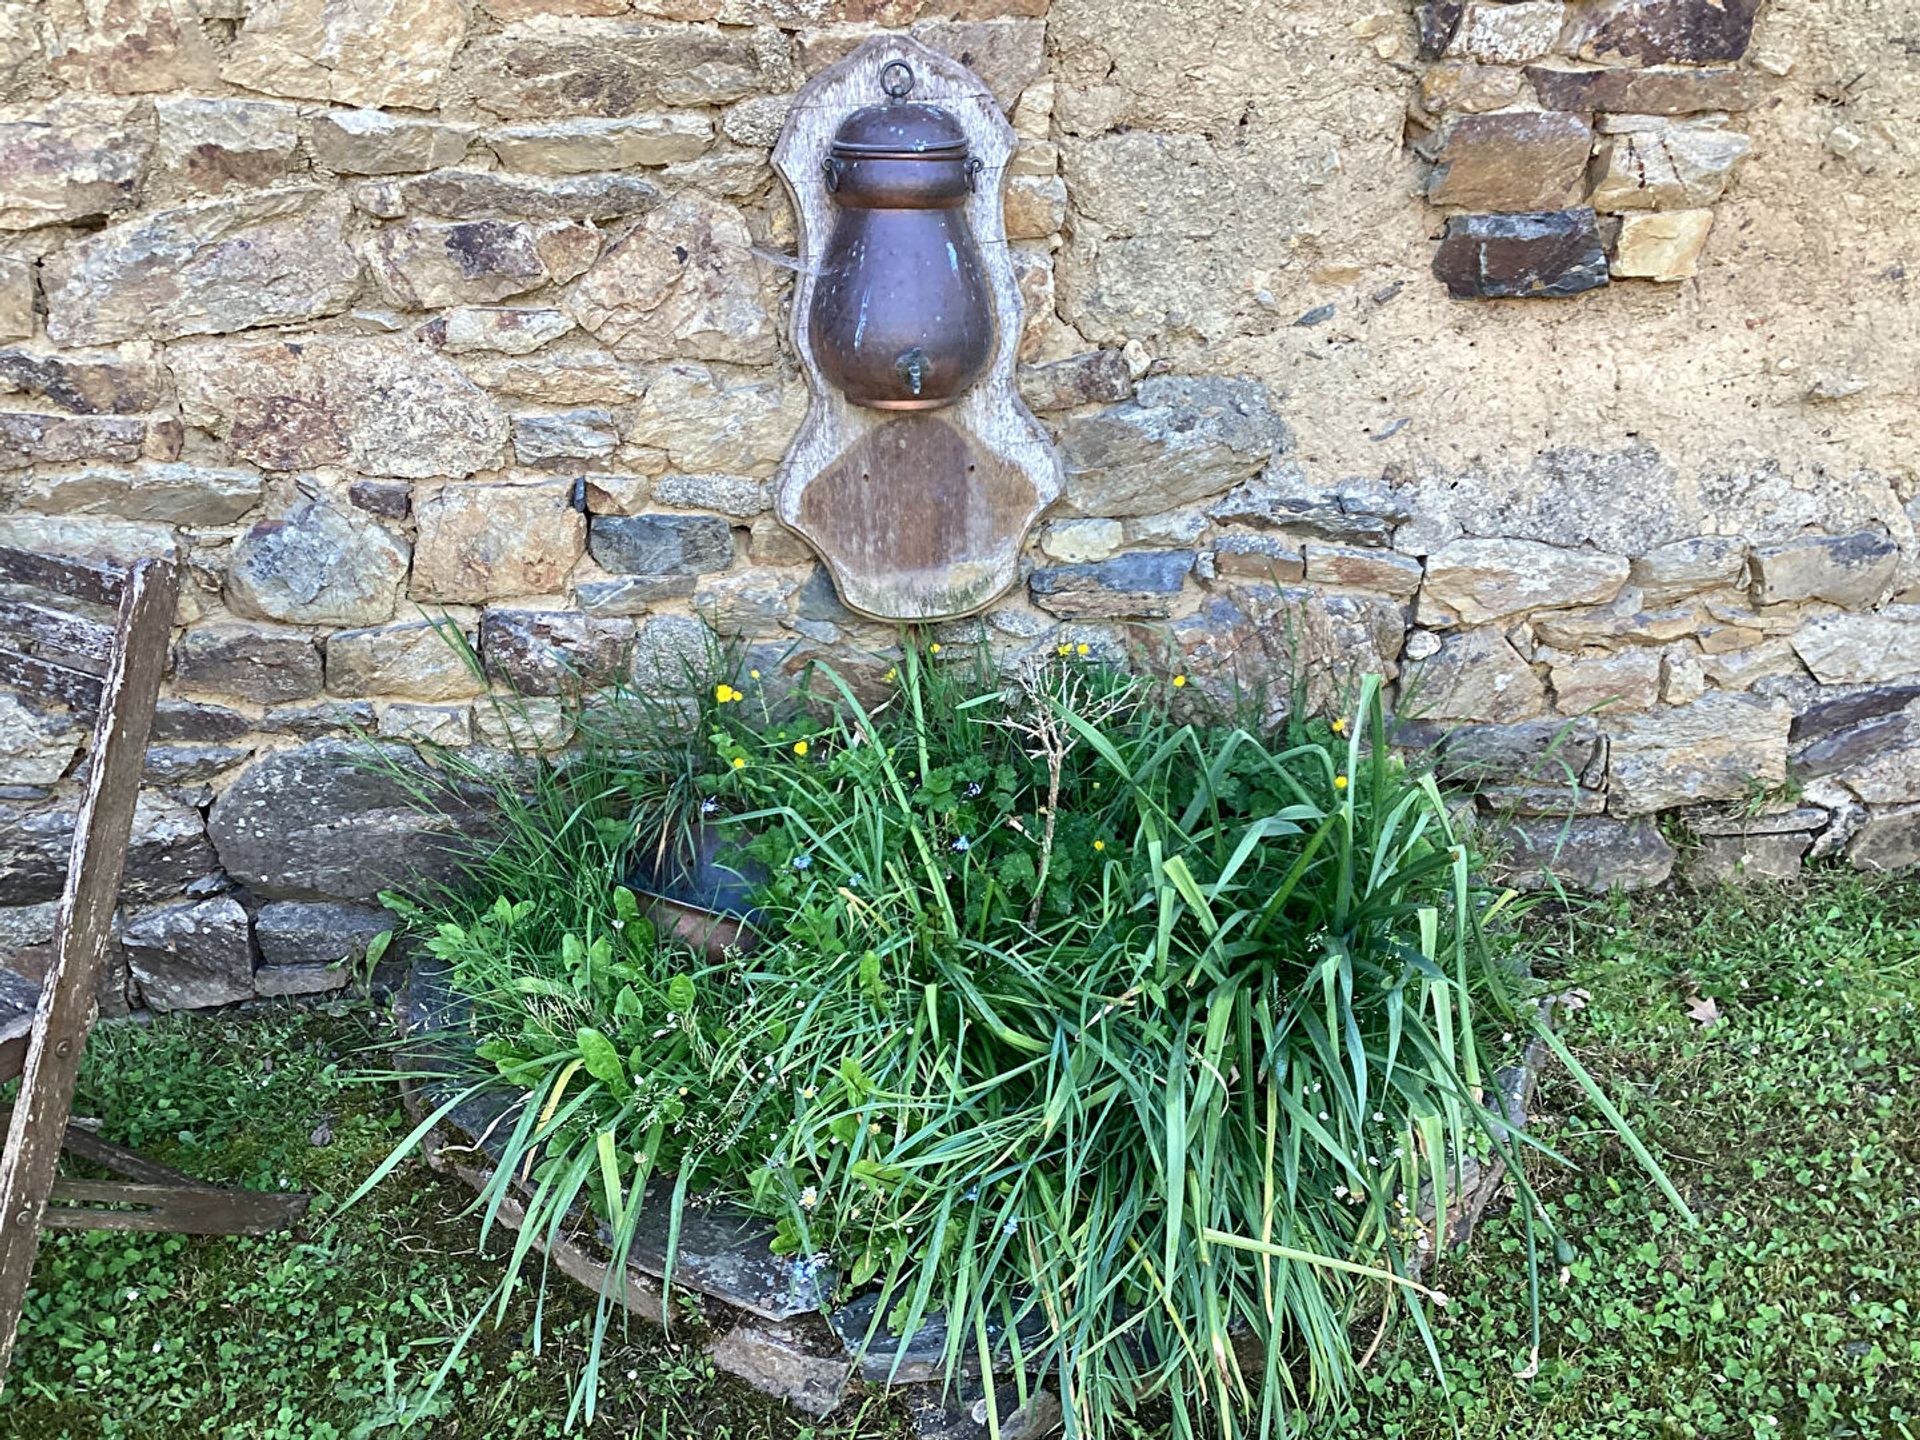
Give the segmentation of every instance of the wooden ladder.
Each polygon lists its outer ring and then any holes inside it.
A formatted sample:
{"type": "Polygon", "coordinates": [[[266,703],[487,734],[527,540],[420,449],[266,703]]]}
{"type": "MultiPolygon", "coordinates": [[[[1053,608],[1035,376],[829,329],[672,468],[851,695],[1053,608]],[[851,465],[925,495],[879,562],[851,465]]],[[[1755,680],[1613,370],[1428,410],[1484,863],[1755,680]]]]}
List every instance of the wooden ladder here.
{"type": "Polygon", "coordinates": [[[136,806],[152,719],[164,670],[178,587],[173,561],[149,557],[124,568],[0,547],[0,685],[96,714],[85,795],[79,812],[57,917],[52,965],[39,987],[8,971],[0,985],[0,1081],[20,1076],[19,1098],[6,1116],[5,1150],[0,1156],[0,1384],[4,1380],[43,1227],[174,1231],[201,1234],[260,1234],[284,1227],[304,1213],[306,1195],[241,1192],[202,1184],[69,1124],[73,1091],[87,1034],[91,1028],[136,806]],[[116,612],[113,625],[13,596],[24,586],[116,612]],[[122,1178],[113,1180],[61,1179],[56,1172],[62,1150],[122,1178]]]}

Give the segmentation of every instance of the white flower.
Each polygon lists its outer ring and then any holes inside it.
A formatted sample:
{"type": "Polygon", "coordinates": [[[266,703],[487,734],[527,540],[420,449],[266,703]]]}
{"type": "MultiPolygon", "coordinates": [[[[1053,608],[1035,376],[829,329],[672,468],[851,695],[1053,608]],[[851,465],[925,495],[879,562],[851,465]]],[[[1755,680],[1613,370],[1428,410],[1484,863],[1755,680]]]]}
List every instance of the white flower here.
{"type": "Polygon", "coordinates": [[[813,1209],[817,1203],[818,1195],[816,1186],[808,1185],[801,1190],[799,1202],[803,1209],[813,1209]]]}

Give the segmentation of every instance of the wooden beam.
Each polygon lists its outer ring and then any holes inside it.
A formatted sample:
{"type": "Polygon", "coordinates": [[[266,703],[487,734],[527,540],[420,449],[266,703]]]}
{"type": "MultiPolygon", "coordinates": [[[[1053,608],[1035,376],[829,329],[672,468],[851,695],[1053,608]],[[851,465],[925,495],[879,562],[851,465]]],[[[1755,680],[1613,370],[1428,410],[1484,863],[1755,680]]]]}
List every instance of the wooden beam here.
{"type": "MultiPolygon", "coordinates": [[[[117,607],[122,603],[128,579],[127,570],[106,563],[74,557],[51,556],[0,544],[0,580],[39,587],[92,602],[117,607]]],[[[143,563],[171,563],[155,561],[143,563]]]]}

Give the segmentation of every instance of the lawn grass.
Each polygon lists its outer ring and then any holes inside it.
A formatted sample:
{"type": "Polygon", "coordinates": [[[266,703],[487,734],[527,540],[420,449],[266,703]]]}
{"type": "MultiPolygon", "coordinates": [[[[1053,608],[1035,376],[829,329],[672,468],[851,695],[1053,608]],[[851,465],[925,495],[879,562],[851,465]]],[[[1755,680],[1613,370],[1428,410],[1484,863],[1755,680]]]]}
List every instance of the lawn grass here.
{"type": "MultiPolygon", "coordinates": [[[[1450,1390],[1443,1395],[1411,1334],[1390,1339],[1368,1369],[1362,1400],[1318,1440],[1440,1440],[1444,1437],[1920,1437],[1920,884],[1826,872],[1799,889],[1659,896],[1535,922],[1542,936],[1537,968],[1591,994],[1567,1036],[1655,1151],[1701,1220],[1684,1231],[1570,1082],[1551,1076],[1540,1094],[1541,1136],[1578,1164],[1575,1173],[1536,1168],[1537,1184],[1577,1252],[1541,1301],[1542,1354],[1531,1378],[1524,1242],[1513,1219],[1489,1218],[1472,1253],[1443,1264],[1437,1281],[1456,1298],[1440,1328],[1450,1390]],[[1720,1019],[1702,1026],[1688,1006],[1710,996],[1720,1019]]],[[[457,1327],[493,1285],[496,1263],[476,1254],[466,1192],[410,1161],[372,1200],[337,1223],[251,1241],[67,1233],[45,1244],[0,1419],[8,1440],[112,1440],[205,1435],[250,1440],[391,1436],[457,1327]]],[[[271,1009],[101,1028],[91,1042],[76,1113],[102,1118],[104,1133],[211,1180],[314,1189],[318,1214],[369,1170],[406,1129],[391,1093],[353,1080],[381,1035],[373,1015],[344,1006],[328,1012],[271,1009]]],[[[695,1337],[634,1326],[610,1361],[598,1434],[712,1440],[896,1440],[906,1429],[884,1400],[856,1396],[832,1421],[812,1427],[708,1367],[695,1337]]],[[[515,1440],[559,1434],[592,1304],[555,1289],[541,1357],[522,1345],[530,1309],[482,1333],[419,1435],[515,1440]]]]}

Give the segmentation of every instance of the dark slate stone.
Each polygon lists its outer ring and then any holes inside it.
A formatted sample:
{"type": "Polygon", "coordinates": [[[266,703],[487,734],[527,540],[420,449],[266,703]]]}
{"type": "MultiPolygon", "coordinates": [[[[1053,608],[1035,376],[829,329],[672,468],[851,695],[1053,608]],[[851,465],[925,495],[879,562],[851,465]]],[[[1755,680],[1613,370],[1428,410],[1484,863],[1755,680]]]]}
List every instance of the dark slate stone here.
{"type": "Polygon", "coordinates": [[[263,967],[340,967],[360,961],[376,936],[392,931],[395,922],[391,912],[370,906],[334,902],[276,901],[262,906],[255,918],[255,934],[263,967]]]}
{"type": "Polygon", "coordinates": [[[1021,395],[1035,412],[1059,411],[1090,403],[1116,403],[1128,399],[1133,391],[1133,376],[1120,349],[1101,349],[1045,364],[1021,366],[1018,379],[1021,395]]]}
{"type": "Polygon", "coordinates": [[[150,738],[155,742],[181,742],[203,744],[219,744],[244,736],[254,727],[248,717],[228,707],[215,704],[168,697],[160,700],[155,711],[150,738]]]}
{"type": "Polygon", "coordinates": [[[1604,62],[1625,60],[1649,66],[1670,63],[1701,64],[1741,60],[1747,53],[1761,0],[1600,0],[1577,13],[1569,40],[1583,57],[1604,62]]]}
{"type": "Polygon", "coordinates": [[[604,687],[619,679],[634,641],[631,621],[595,618],[571,611],[539,611],[490,608],[483,616],[480,629],[480,649],[488,675],[522,695],[551,696],[604,687]]]}
{"type": "Polygon", "coordinates": [[[125,922],[120,933],[122,950],[147,1006],[160,1011],[207,1008],[252,998],[254,957],[247,914],[238,902],[227,896],[212,899],[169,905],[137,914],[125,922]]]}
{"type": "Polygon", "coordinates": [[[408,746],[323,739],[257,759],[214,803],[207,829],[229,875],[262,897],[371,900],[382,890],[452,879],[461,862],[486,847],[494,819],[482,796],[456,789],[408,746]]]}
{"type": "Polygon", "coordinates": [[[1418,11],[1420,34],[1419,54],[1426,59],[1436,59],[1442,56],[1456,34],[1465,9],[1465,0],[1423,0],[1418,11]]]}
{"type": "Polygon", "coordinates": [[[320,652],[310,635],[237,623],[220,623],[190,628],[174,648],[174,677],[183,687],[229,694],[262,703],[291,701],[318,695],[324,686],[320,652]]]}
{"type": "Polygon", "coordinates": [[[163,785],[183,785],[212,778],[240,763],[252,754],[252,747],[225,745],[162,744],[150,746],[145,754],[143,779],[148,783],[163,785]]]}
{"type": "Polygon", "coordinates": [[[1557,785],[1586,777],[1601,755],[1600,728],[1593,718],[1547,719],[1505,724],[1471,724],[1452,727],[1421,721],[1399,723],[1392,732],[1392,743],[1401,748],[1426,750],[1434,754],[1437,772],[1449,782],[1472,785],[1557,785]]]}
{"type": "Polygon", "coordinates": [[[1794,719],[1790,732],[1790,741],[1796,745],[1808,744],[1877,718],[1895,714],[1920,698],[1920,684],[1878,686],[1815,704],[1794,719]]]}
{"type": "Polygon", "coordinates": [[[1433,270],[1455,298],[1546,298],[1571,296],[1609,283],[1607,259],[1594,212],[1588,207],[1557,211],[1450,216],[1434,260],[1433,270]]]}
{"type": "Polygon", "coordinates": [[[615,579],[583,581],[576,585],[577,603],[585,613],[597,616],[637,616],[647,613],[656,601],[691,598],[696,587],[693,575],[677,576],[622,576],[615,579]]]}
{"type": "Polygon", "coordinates": [[[1336,305],[1329,303],[1311,309],[1305,312],[1293,322],[1294,328],[1313,328],[1333,318],[1336,312],[1336,305]]]}
{"type": "Polygon", "coordinates": [[[1124,553],[1099,562],[1035,569],[1028,579],[1031,592],[1037,605],[1062,618],[1163,618],[1171,614],[1172,598],[1179,594],[1196,560],[1192,551],[1143,551],[1124,553]]]}
{"type": "MultiPolygon", "coordinates": [[[[177,897],[188,884],[214,869],[218,865],[198,811],[157,794],[145,793],[137,807],[129,843],[121,893],[123,900],[150,901],[177,897]]],[[[58,899],[65,881],[78,806],[72,799],[0,802],[0,894],[10,906],[29,905],[58,899]]]]}
{"type": "Polygon", "coordinates": [[[1633,891],[1661,885],[1671,874],[1676,856],[1673,848],[1652,821],[1597,818],[1516,820],[1502,831],[1506,850],[1499,867],[1513,885],[1522,890],[1546,890],[1556,886],[1591,894],[1603,894],[1615,889],[1633,891]]]}
{"type": "Polygon", "coordinates": [[[816,565],[806,581],[796,593],[796,614],[799,619],[840,624],[856,623],[857,619],[841,602],[828,570],[824,565],[816,565]]]}
{"type": "Polygon", "coordinates": [[[325,700],[310,704],[282,706],[268,710],[256,728],[264,732],[291,735],[304,741],[348,731],[371,732],[376,724],[376,713],[371,703],[363,700],[325,700]]]}
{"type": "Polygon", "coordinates": [[[1742,66],[1692,67],[1666,67],[1651,69],[1529,67],[1525,70],[1542,105],[1551,110],[1656,115],[1680,115],[1718,111],[1740,111],[1753,108],[1767,96],[1767,77],[1742,66]]]}
{"type": "Polygon", "coordinates": [[[1220,523],[1279,529],[1336,544],[1383,547],[1390,543],[1394,526],[1410,516],[1407,504],[1388,491],[1334,491],[1318,488],[1292,466],[1276,466],[1233,491],[1208,510],[1208,517],[1220,523]]]}
{"type": "Polygon", "coordinates": [[[1873,716],[1845,728],[1831,730],[1795,751],[1790,768],[1795,780],[1805,781],[1852,770],[1896,752],[1920,748],[1920,715],[1906,709],[1873,716]]]}
{"type": "Polygon", "coordinates": [[[726,570],[733,558],[732,530],[725,519],[713,516],[643,515],[639,516],[593,516],[590,526],[589,547],[594,560],[611,573],[657,576],[685,576],[726,570]]]}
{"type": "Polygon", "coordinates": [[[355,507],[383,518],[402,519],[407,518],[411,508],[411,485],[405,480],[356,480],[349,488],[349,500],[355,507]]]}

